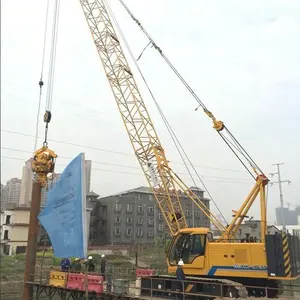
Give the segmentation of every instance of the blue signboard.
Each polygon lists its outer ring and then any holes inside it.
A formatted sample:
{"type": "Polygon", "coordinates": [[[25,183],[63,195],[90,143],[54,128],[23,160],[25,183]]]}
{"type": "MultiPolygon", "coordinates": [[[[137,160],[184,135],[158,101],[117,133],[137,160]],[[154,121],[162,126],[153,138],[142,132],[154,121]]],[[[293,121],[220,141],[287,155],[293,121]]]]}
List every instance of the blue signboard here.
{"type": "Polygon", "coordinates": [[[38,217],[41,223],[47,232],[51,241],[55,256],[61,258],[74,257],[85,258],[87,254],[86,225],[86,204],[85,169],[84,164],[85,162],[84,153],[82,153],[70,162],[54,185],[52,189],[48,191],[48,197],[46,206],[41,212],[38,217]]]}

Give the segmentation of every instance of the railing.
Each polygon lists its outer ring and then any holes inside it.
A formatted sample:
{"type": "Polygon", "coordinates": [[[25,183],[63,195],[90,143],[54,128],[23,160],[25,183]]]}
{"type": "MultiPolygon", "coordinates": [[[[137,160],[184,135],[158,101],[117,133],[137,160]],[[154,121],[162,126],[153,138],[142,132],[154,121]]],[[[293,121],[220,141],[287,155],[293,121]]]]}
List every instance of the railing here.
{"type": "MultiPolygon", "coordinates": [[[[92,289],[97,290],[97,284],[102,287],[98,289],[101,293],[122,295],[125,297],[136,297],[145,299],[149,298],[176,297],[180,294],[182,299],[198,296],[210,298],[213,297],[225,298],[229,295],[223,292],[229,288],[236,288],[236,285],[229,283],[217,282],[211,279],[203,280],[191,280],[182,283],[175,279],[172,279],[168,276],[154,277],[156,276],[146,277],[137,276],[137,269],[127,268],[113,268],[110,272],[106,272],[103,276],[103,281],[99,280],[99,284],[92,280],[99,278],[100,273],[88,273],[82,272],[63,273],[58,270],[37,269],[34,277],[34,281],[29,283],[39,286],[51,286],[54,288],[61,288],[72,289],[72,285],[67,282],[68,275],[72,280],[81,280],[82,286],[77,288],[80,291],[90,293],[92,289]],[[202,292],[197,292],[189,291],[188,286],[193,285],[197,285],[202,284],[202,292]],[[65,274],[64,279],[59,279],[50,281],[51,276],[56,275],[52,272],[65,274]],[[180,292],[180,283],[184,286],[183,292],[180,292]],[[90,289],[90,278],[93,282],[91,284],[94,286],[90,289]],[[144,278],[143,283],[141,278],[144,278]]],[[[285,293],[291,293],[282,299],[300,299],[300,285],[295,285],[291,286],[285,285],[283,289],[285,293]]],[[[255,289],[261,291],[261,295],[267,295],[273,290],[279,290],[275,288],[252,286],[243,286],[249,289],[255,289]]],[[[160,273],[156,269],[155,274],[160,273]]],[[[153,275],[150,271],[148,275],[153,275]]]]}

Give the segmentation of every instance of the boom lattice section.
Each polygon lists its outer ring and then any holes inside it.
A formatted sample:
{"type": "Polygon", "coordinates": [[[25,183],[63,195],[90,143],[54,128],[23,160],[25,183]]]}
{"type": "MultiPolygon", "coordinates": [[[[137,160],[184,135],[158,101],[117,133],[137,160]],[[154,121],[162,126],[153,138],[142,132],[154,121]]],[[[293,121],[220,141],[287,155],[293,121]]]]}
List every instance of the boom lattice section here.
{"type": "Polygon", "coordinates": [[[164,151],[137,86],[130,68],[126,59],[104,3],[102,0],[80,0],[82,8],[104,68],[125,126],[136,155],[150,185],[172,235],[173,235],[179,230],[187,227],[185,216],[180,201],[180,197],[182,193],[189,197],[220,229],[224,229],[222,224],[210,212],[203,204],[201,200],[193,193],[171,169],[168,164],[164,151]]]}

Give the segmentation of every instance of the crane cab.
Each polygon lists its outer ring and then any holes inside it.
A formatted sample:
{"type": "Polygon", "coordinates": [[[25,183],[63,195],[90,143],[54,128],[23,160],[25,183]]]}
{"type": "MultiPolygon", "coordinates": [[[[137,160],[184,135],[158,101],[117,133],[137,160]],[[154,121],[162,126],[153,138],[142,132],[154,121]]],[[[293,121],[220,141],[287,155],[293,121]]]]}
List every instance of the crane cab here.
{"type": "Polygon", "coordinates": [[[178,261],[182,259],[184,263],[184,269],[186,274],[193,275],[199,275],[199,271],[205,267],[205,262],[208,244],[209,242],[213,240],[212,232],[209,232],[209,228],[188,228],[179,231],[172,239],[167,250],[167,261],[169,273],[175,273],[178,261]]]}

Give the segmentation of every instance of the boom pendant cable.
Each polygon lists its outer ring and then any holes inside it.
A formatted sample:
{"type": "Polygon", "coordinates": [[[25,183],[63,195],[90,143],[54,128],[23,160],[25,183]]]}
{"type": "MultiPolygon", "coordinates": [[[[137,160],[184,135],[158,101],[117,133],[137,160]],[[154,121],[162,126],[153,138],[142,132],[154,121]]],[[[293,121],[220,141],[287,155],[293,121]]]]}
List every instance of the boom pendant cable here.
{"type": "MultiPolygon", "coordinates": [[[[198,103],[198,107],[195,109],[196,111],[201,107],[207,116],[213,121],[214,127],[222,138],[230,149],[243,165],[245,168],[251,175],[254,178],[259,175],[258,172],[266,177],[265,175],[259,167],[246,151],[239,143],[233,135],[228,129],[221,121],[217,121],[213,114],[210,112],[202,101],[186,81],[175,67],[166,56],[163,52],[161,48],[157,45],[148,33],[144,28],[141,23],[133,14],[125,4],[123,0],[118,0],[121,4],[128,13],[135,23],[136,23],[152,45],[152,47],[156,49],[168,65],[198,103]],[[251,167],[247,166],[243,160],[245,160],[251,167]],[[228,136],[229,137],[225,137],[224,131],[228,136]],[[228,139],[231,139],[231,142],[228,142],[228,139]],[[231,144],[235,144],[234,148],[231,144]]],[[[143,51],[144,52],[148,46],[148,44],[143,51]]]]}
{"type": "MultiPolygon", "coordinates": [[[[128,43],[118,22],[114,15],[114,14],[106,0],[104,0],[107,8],[118,30],[127,50],[137,69],[149,92],[166,126],[169,133],[178,152],[192,181],[195,186],[197,185],[189,168],[186,161],[187,160],[194,171],[197,177],[203,186],[208,195],[225,222],[228,226],[228,224],[225,218],[214,199],[195,168],[192,163],[179,140],[168,121],[164,114],[148,84],[141,70],[136,61],[128,43]]],[[[139,59],[145,50],[149,45],[149,43],[143,50],[141,54],[138,59],[139,59]]]]}

